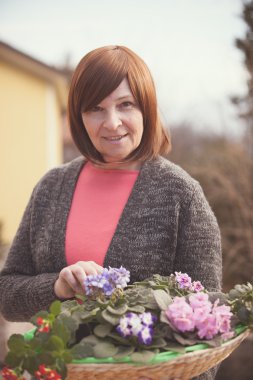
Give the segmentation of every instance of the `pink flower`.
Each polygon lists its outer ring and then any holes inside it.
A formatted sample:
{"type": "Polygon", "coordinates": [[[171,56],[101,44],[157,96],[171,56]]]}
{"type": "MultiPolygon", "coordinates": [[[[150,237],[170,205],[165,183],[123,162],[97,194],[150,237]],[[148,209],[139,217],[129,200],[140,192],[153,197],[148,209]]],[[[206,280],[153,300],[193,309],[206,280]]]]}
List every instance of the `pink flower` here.
{"type": "Polygon", "coordinates": [[[196,308],[193,312],[193,317],[195,324],[196,328],[198,329],[202,327],[202,325],[209,316],[210,315],[210,311],[209,307],[199,307],[201,308],[196,308]]]}
{"type": "Polygon", "coordinates": [[[180,288],[183,289],[190,289],[192,285],[191,279],[186,273],[176,272],[175,271],[176,279],[177,283],[178,283],[180,288]]]}
{"type": "Polygon", "coordinates": [[[208,296],[208,294],[201,292],[194,294],[189,297],[189,302],[191,306],[194,310],[198,308],[202,308],[209,309],[209,313],[211,310],[212,305],[210,301],[209,303],[208,296]]]}
{"type": "MultiPolygon", "coordinates": [[[[229,306],[225,305],[219,305],[219,299],[212,304],[209,300],[208,294],[203,292],[199,292],[190,295],[189,298],[181,297],[175,297],[174,301],[169,306],[166,312],[166,316],[173,326],[182,332],[195,331],[199,338],[209,340],[213,339],[218,334],[222,334],[222,339],[229,339],[231,336],[231,321],[232,313],[229,306]]],[[[180,279],[182,277],[181,273],[176,273],[176,275],[180,275],[180,279]]]]}
{"type": "Polygon", "coordinates": [[[195,292],[200,292],[204,290],[204,288],[200,281],[193,281],[192,285],[191,290],[195,292]]]}
{"type": "Polygon", "coordinates": [[[218,332],[218,328],[216,322],[216,317],[214,316],[215,315],[209,314],[205,320],[201,323],[199,323],[198,330],[198,335],[201,339],[205,339],[209,340],[214,338],[214,337],[218,332]]]}
{"type": "Polygon", "coordinates": [[[213,307],[213,313],[216,317],[218,328],[221,333],[227,333],[230,331],[231,327],[231,321],[232,313],[230,307],[226,305],[222,305],[218,306],[219,300],[216,300],[213,307]]]}
{"type": "Polygon", "coordinates": [[[190,305],[186,302],[184,297],[175,297],[175,298],[172,304],[170,304],[166,312],[166,315],[169,320],[178,330],[182,332],[189,331],[193,331],[195,327],[193,316],[193,311],[190,305]]]}

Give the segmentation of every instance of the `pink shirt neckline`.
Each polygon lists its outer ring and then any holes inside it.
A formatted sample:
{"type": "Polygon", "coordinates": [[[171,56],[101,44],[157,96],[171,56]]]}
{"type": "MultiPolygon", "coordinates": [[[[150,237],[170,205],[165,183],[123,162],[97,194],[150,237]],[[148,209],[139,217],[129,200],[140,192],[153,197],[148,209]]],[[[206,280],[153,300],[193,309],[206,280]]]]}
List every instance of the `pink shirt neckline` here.
{"type": "Polygon", "coordinates": [[[66,260],[68,265],[74,264],[78,261],[95,261],[98,265],[103,265],[104,259],[117,226],[119,220],[130,195],[139,173],[138,170],[109,169],[97,168],[88,161],[81,170],[76,186],[67,222],[65,246],[66,254],[66,260]]]}

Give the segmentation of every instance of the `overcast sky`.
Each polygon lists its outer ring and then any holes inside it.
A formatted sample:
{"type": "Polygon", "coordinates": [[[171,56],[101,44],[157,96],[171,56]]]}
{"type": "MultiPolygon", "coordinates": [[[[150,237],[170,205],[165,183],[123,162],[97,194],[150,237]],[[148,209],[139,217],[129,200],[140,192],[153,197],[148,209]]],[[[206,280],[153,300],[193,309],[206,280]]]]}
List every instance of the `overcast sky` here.
{"type": "Polygon", "coordinates": [[[119,44],[128,46],[143,58],[151,69],[156,83],[161,113],[168,124],[188,120],[198,128],[209,128],[217,132],[232,129],[236,134],[242,127],[236,116],[236,111],[230,104],[228,96],[242,94],[246,91],[246,73],[243,66],[243,55],[234,45],[235,38],[244,36],[246,26],[240,17],[242,8],[242,0],[72,0],[0,0],[0,39],[50,65],[61,65],[68,55],[71,63],[75,66],[84,54],[97,47],[110,44],[119,44]]]}

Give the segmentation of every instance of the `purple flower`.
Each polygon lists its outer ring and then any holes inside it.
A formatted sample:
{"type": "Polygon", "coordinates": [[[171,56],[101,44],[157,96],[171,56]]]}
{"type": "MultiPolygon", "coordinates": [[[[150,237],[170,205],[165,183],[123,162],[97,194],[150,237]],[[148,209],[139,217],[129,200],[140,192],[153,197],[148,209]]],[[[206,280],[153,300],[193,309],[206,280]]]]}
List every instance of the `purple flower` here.
{"type": "Polygon", "coordinates": [[[149,312],[146,312],[141,314],[132,313],[128,313],[124,316],[120,318],[119,324],[116,328],[116,330],[121,336],[125,337],[129,337],[133,336],[138,338],[139,343],[144,344],[149,344],[152,342],[153,332],[153,324],[158,319],[149,312]]]}
{"type": "Polygon", "coordinates": [[[178,283],[180,288],[183,289],[191,289],[192,284],[191,279],[186,273],[176,272],[175,271],[176,279],[177,283],[178,283]]]}
{"type": "Polygon", "coordinates": [[[129,319],[129,325],[131,329],[132,334],[135,336],[137,336],[142,329],[143,327],[141,318],[138,314],[132,313],[130,313],[128,317],[129,319]]]}
{"type": "Polygon", "coordinates": [[[109,267],[109,273],[113,282],[116,284],[116,287],[125,288],[130,280],[130,272],[123,267],[122,266],[119,268],[113,268],[109,267]]]}
{"type": "Polygon", "coordinates": [[[120,319],[120,323],[119,324],[116,328],[116,330],[121,336],[126,337],[130,336],[132,334],[131,327],[129,323],[129,317],[126,315],[120,319]]]}
{"type": "Polygon", "coordinates": [[[156,316],[149,312],[145,312],[140,315],[140,316],[142,323],[147,326],[153,326],[153,323],[156,322],[157,318],[156,316]]]}
{"type": "Polygon", "coordinates": [[[130,280],[130,272],[126,270],[126,269],[122,267],[118,268],[113,268],[109,267],[109,269],[105,268],[100,274],[87,276],[84,281],[85,292],[88,296],[90,295],[97,296],[101,293],[106,296],[110,296],[116,288],[121,288],[121,289],[125,288],[130,280]]]}
{"type": "Polygon", "coordinates": [[[140,332],[138,334],[138,341],[142,344],[143,344],[147,345],[152,343],[153,331],[153,329],[152,328],[148,326],[144,326],[140,332]]]}

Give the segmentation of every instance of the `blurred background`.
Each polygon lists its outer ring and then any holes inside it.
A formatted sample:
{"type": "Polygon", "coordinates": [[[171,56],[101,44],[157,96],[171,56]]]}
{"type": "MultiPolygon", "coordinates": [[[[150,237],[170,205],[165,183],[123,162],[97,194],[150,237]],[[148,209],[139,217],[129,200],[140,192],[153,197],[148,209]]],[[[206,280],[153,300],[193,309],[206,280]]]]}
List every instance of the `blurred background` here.
{"type": "MultiPolygon", "coordinates": [[[[160,110],[164,123],[171,133],[173,149],[168,158],[180,165],[199,181],[217,217],[222,232],[224,292],[236,284],[252,280],[253,270],[253,42],[253,1],[231,0],[127,0],[123,2],[111,0],[0,0],[0,171],[1,175],[0,198],[0,262],[2,266],[27,202],[35,184],[46,171],[79,155],[71,140],[66,114],[66,105],[69,83],[73,69],[82,57],[89,51],[100,46],[113,44],[126,45],[142,57],[150,68],[156,83],[160,110]]],[[[216,379],[252,380],[253,367],[252,354],[252,338],[250,337],[221,366],[216,379]]],[[[29,324],[9,323],[0,316],[0,361],[5,357],[7,338],[14,332],[22,332],[30,328],[29,324]]]]}

